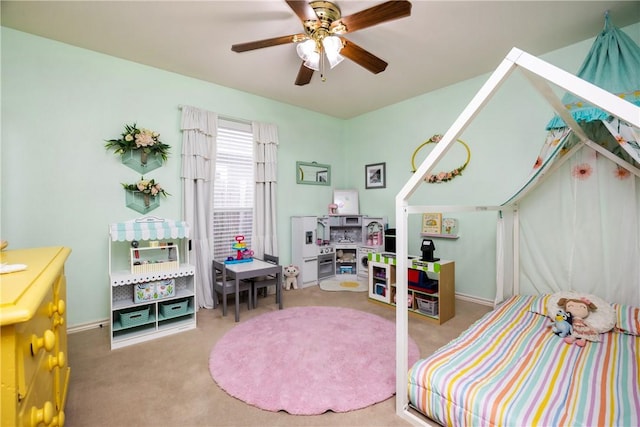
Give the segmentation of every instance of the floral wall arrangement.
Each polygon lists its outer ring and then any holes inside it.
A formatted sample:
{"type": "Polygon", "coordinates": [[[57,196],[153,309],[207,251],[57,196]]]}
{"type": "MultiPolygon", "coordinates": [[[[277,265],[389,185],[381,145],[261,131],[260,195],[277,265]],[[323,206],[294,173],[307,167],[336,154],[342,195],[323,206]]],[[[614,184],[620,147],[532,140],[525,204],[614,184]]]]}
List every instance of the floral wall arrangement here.
{"type": "Polygon", "coordinates": [[[159,206],[159,196],[168,197],[170,194],[163,189],[160,183],[156,183],[154,179],[145,179],[143,175],[138,182],[131,184],[121,183],[126,192],[126,206],[140,213],[144,214],[151,211],[159,206]]]}
{"type": "MultiPolygon", "coordinates": [[[[115,155],[121,155],[122,163],[142,174],[149,172],[162,166],[167,160],[171,146],[160,141],[160,133],[144,128],[139,128],[134,124],[124,126],[124,131],[118,139],[107,140],[105,146],[106,150],[113,150],[115,155]]],[[[126,206],[144,215],[159,206],[159,196],[170,196],[154,179],[145,179],[143,175],[136,183],[132,184],[121,183],[126,192],[126,206]]]]}
{"type": "Polygon", "coordinates": [[[160,141],[160,134],[154,131],[144,128],[138,128],[135,123],[131,125],[125,125],[124,130],[119,139],[111,139],[106,141],[105,148],[109,150],[114,150],[114,155],[120,155],[124,164],[140,173],[148,172],[161,167],[163,163],[167,161],[171,146],[160,141]]]}

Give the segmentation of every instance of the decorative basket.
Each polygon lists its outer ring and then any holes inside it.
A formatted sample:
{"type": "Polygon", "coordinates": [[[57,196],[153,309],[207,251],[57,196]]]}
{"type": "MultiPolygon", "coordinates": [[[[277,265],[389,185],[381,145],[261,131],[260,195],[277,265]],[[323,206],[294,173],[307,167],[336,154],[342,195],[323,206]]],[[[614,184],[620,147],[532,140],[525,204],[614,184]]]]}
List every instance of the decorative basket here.
{"type": "Polygon", "coordinates": [[[122,163],[132,169],[143,175],[162,166],[163,161],[161,156],[154,153],[145,153],[140,149],[138,150],[131,150],[122,154],[122,163]]]}
{"type": "Polygon", "coordinates": [[[438,316],[438,299],[430,300],[425,299],[417,297],[415,297],[418,306],[418,310],[422,313],[432,316],[438,316]]]}
{"type": "Polygon", "coordinates": [[[142,303],[164,298],[175,296],[175,279],[160,280],[162,281],[148,282],[134,285],[133,294],[134,292],[134,303],[142,303]]]}
{"type": "Polygon", "coordinates": [[[175,302],[159,303],[159,308],[160,314],[165,318],[170,318],[174,317],[181,316],[187,313],[188,305],[188,300],[185,299],[181,301],[175,302]]]}
{"type": "Polygon", "coordinates": [[[138,326],[147,323],[149,319],[150,306],[148,306],[143,308],[132,311],[124,312],[119,312],[120,322],[124,328],[138,326]]]}
{"type": "Polygon", "coordinates": [[[145,214],[159,207],[160,201],[159,196],[155,195],[146,194],[139,191],[132,191],[129,190],[125,191],[126,201],[126,206],[142,214],[145,214]]]}
{"type": "Polygon", "coordinates": [[[179,268],[179,261],[167,261],[165,262],[148,263],[137,265],[133,265],[131,268],[132,274],[150,273],[168,271],[175,270],[179,268]]]}

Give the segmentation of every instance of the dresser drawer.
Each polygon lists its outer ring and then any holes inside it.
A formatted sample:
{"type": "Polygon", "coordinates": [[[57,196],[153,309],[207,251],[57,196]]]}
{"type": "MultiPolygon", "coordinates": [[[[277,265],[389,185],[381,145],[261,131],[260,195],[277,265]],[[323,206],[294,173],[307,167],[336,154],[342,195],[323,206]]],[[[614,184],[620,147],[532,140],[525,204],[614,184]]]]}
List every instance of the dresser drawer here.
{"type": "Polygon", "coordinates": [[[3,291],[0,297],[1,352],[0,369],[2,378],[0,422],[1,426],[55,426],[64,424],[64,407],[70,372],[67,364],[66,309],[66,280],[64,274],[64,264],[70,252],[67,248],[54,247],[1,252],[2,262],[26,264],[28,268],[24,271],[3,276],[3,291]]]}

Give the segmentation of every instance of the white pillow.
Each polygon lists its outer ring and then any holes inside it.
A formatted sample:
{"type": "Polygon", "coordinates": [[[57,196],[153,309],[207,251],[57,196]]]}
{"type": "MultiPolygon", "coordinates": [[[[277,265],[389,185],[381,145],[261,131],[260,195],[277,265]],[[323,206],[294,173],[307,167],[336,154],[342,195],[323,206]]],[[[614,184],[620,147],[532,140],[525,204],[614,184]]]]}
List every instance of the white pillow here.
{"type": "Polygon", "coordinates": [[[550,296],[547,302],[547,315],[553,322],[556,311],[561,308],[557,304],[558,300],[562,298],[576,299],[585,298],[589,299],[597,308],[595,311],[590,311],[588,316],[584,321],[598,333],[604,333],[613,329],[616,324],[616,313],[614,308],[606,301],[596,296],[589,294],[581,293],[573,291],[561,291],[550,296]]]}

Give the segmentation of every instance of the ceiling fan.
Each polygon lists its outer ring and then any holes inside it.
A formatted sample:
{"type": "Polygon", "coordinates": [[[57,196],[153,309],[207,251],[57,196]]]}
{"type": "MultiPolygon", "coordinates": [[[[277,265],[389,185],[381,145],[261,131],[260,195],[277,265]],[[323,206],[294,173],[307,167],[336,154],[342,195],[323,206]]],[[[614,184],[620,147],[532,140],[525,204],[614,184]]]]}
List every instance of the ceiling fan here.
{"type": "Polygon", "coordinates": [[[320,71],[322,80],[325,81],[324,73],[325,59],[329,62],[331,69],[346,57],[375,74],[385,71],[388,63],[347,39],[343,35],[388,21],[409,16],[411,12],[411,4],[408,0],[398,1],[388,1],[345,17],[341,17],[341,11],[337,5],[329,1],[310,1],[286,0],[287,4],[302,21],[304,33],[295,34],[233,45],[231,49],[235,52],[242,52],[289,43],[298,43],[296,50],[303,62],[300,67],[295,84],[301,86],[310,83],[314,71],[320,71]]]}

